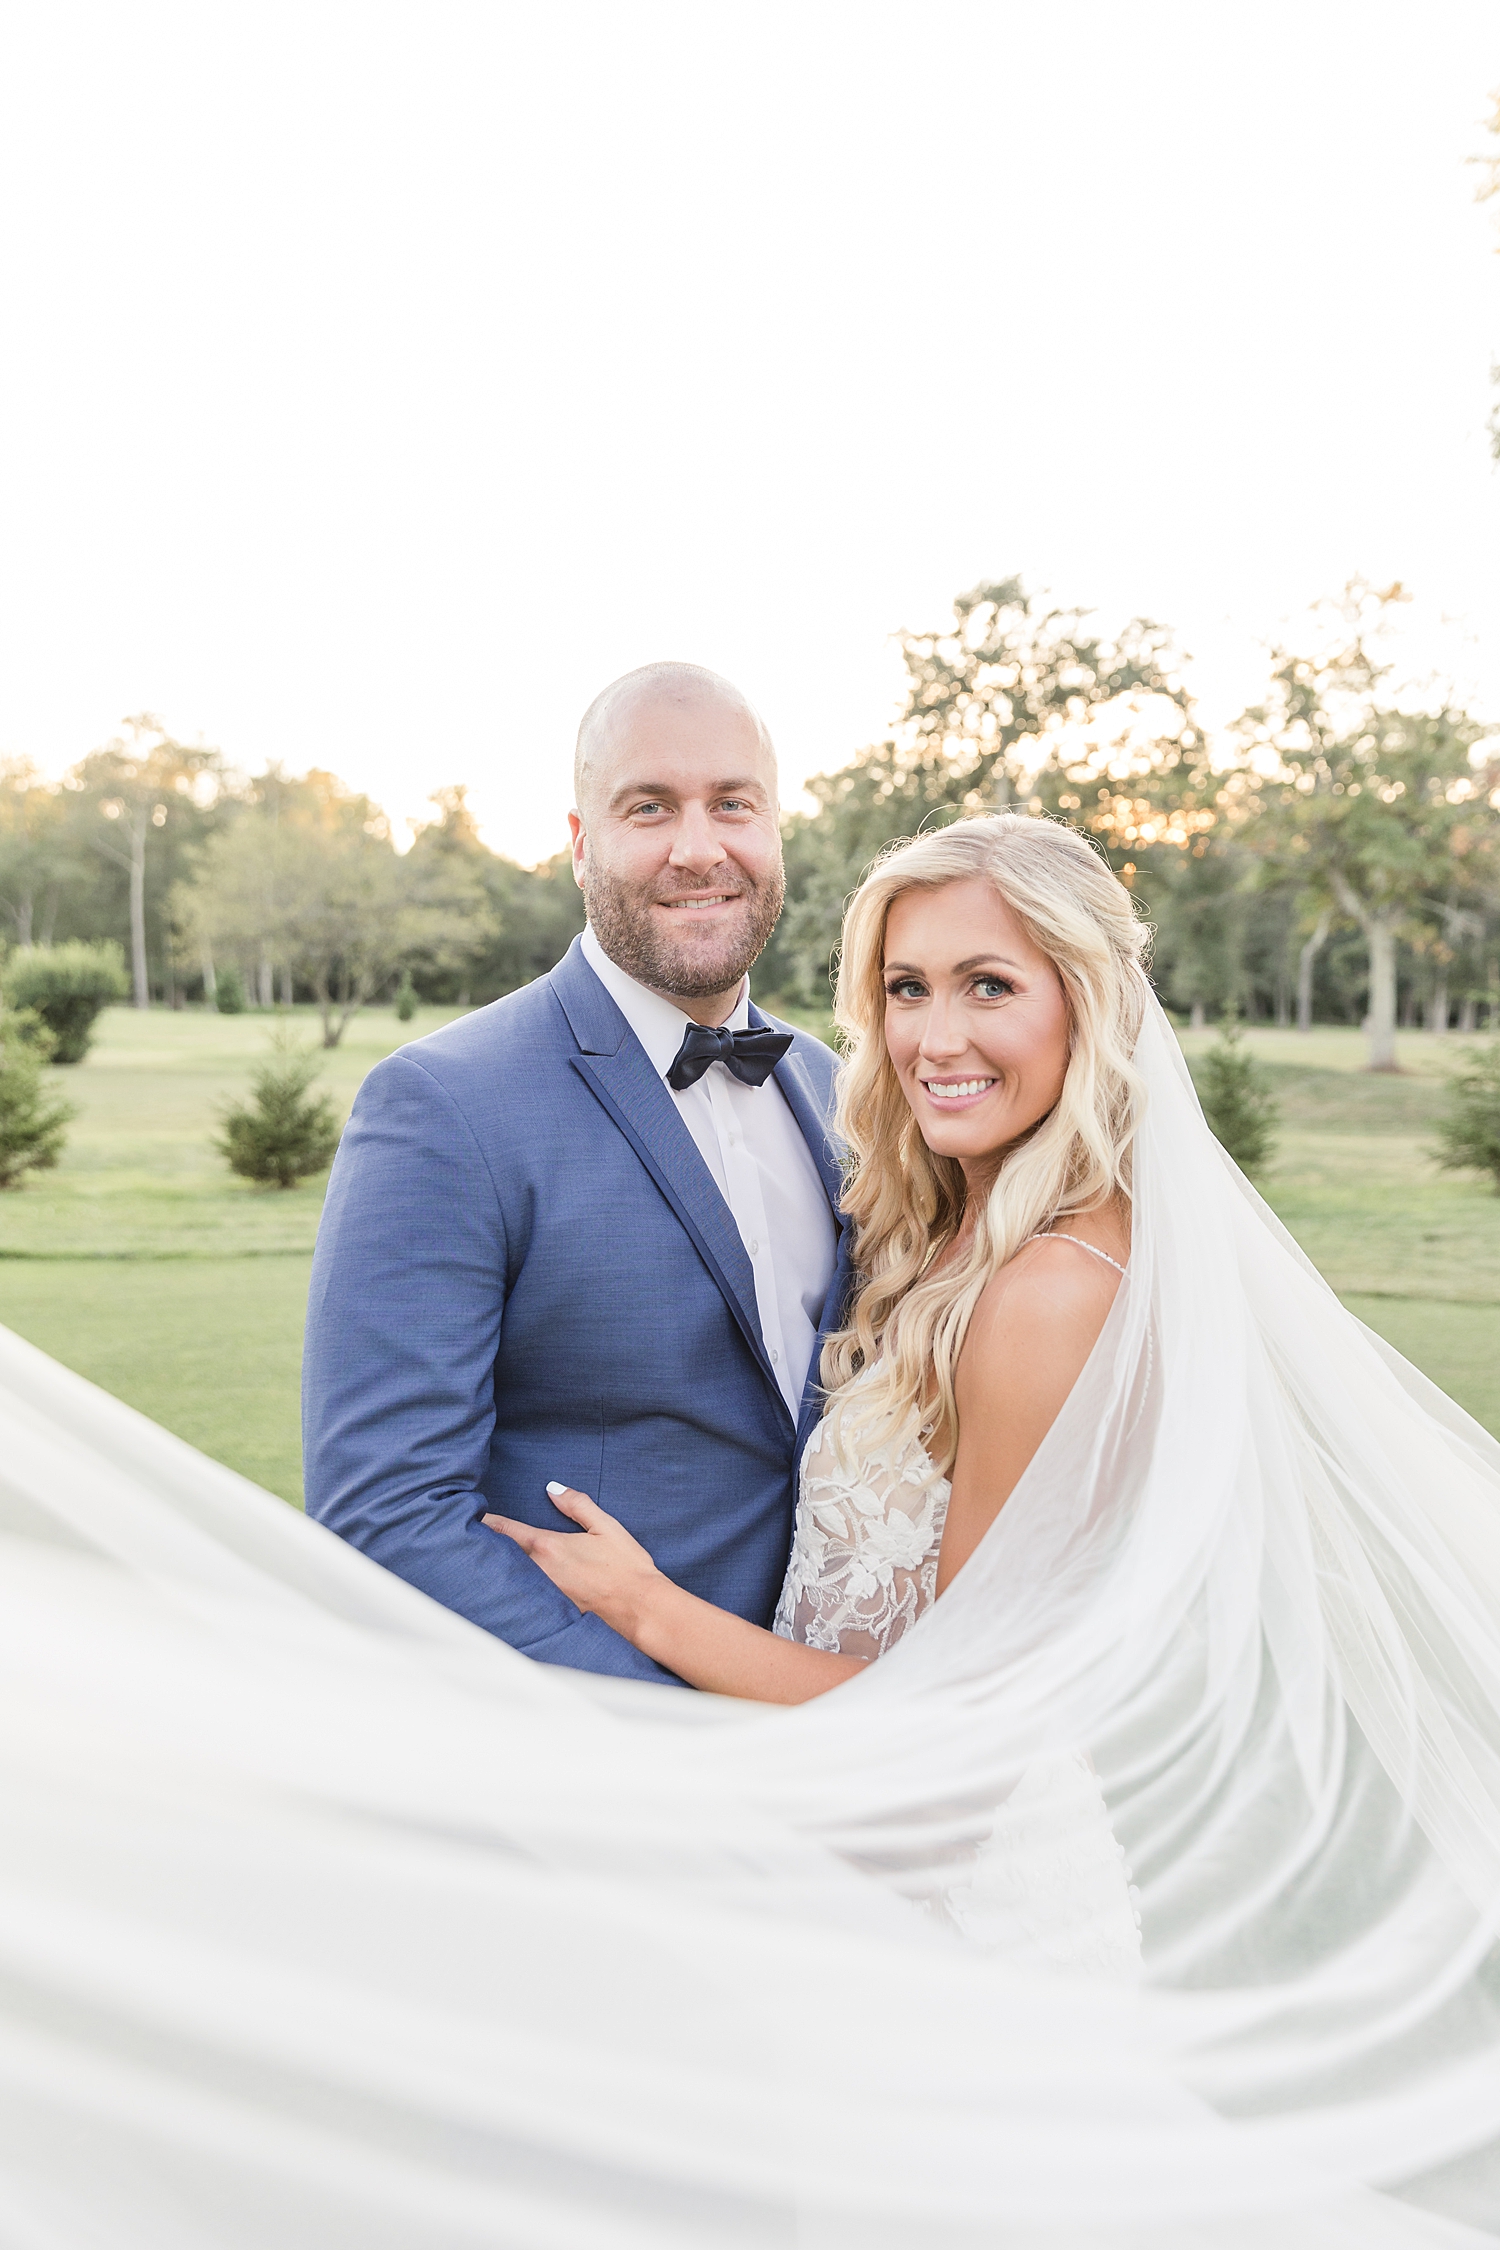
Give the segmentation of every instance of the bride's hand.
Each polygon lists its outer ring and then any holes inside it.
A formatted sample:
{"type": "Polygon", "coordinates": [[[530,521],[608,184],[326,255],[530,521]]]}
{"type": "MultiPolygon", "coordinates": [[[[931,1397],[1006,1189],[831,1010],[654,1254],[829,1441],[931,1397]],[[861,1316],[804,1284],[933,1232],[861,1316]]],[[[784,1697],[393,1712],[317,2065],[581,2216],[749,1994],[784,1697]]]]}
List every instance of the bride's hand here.
{"type": "Polygon", "coordinates": [[[582,1493],[550,1482],[546,1490],[554,1506],[580,1526],[580,1533],[553,1533],[494,1513],[480,1519],[490,1529],[513,1540],[578,1608],[595,1614],[626,1638],[634,1638],[653,1590],[663,1582],[651,1557],[619,1522],[582,1493]]]}

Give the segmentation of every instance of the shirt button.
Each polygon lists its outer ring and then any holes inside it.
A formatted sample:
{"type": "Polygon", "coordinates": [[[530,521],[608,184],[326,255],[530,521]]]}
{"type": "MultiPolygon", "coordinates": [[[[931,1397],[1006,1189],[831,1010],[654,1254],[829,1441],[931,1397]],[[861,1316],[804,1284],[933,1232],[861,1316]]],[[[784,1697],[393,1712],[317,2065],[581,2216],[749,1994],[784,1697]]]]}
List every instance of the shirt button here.
{"type": "Polygon", "coordinates": [[[770,1355],[773,1365],[779,1364],[779,1351],[773,1348],[770,1355]]]}
{"type": "Polygon", "coordinates": [[[752,1257],[759,1255],[760,1249],[760,1245],[758,1239],[752,1239],[749,1245],[749,1252],[752,1257]]]}

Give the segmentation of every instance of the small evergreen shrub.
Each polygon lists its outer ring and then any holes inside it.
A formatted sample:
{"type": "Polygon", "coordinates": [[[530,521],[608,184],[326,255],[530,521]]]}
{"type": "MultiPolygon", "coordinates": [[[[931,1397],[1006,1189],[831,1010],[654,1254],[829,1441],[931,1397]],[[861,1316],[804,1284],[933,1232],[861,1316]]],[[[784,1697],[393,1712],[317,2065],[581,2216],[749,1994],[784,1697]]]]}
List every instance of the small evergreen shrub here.
{"type": "Polygon", "coordinates": [[[403,973],[395,998],[395,1012],[399,1021],[405,1023],[412,1020],[418,1005],[417,995],[408,970],[403,973]]]}
{"type": "Polygon", "coordinates": [[[289,1190],[299,1179],[323,1170],[331,1161],[341,1136],[329,1096],[310,1097],[308,1090],[321,1065],[315,1053],[289,1039],[284,1026],[273,1042],[273,1057],[253,1076],[250,1102],[232,1107],[224,1113],[223,1130],[214,1143],[238,1175],[289,1190]]]}
{"type": "Polygon", "coordinates": [[[1194,1075],[1205,1118],[1217,1139],[1243,1171],[1251,1174],[1264,1166],[1273,1151],[1279,1105],[1259,1068],[1244,1048],[1238,1026],[1231,1021],[1225,1024],[1217,1041],[1205,1052],[1194,1075]]]}
{"type": "Polygon", "coordinates": [[[12,954],[4,970],[4,996],[9,1007],[46,1027],[53,1040],[50,1060],[70,1066],[81,1061],[90,1047],[96,1018],[108,1003],[125,997],[130,988],[120,947],[112,942],[95,944],[74,942],[49,947],[25,947],[12,954]]]}
{"type": "Polygon", "coordinates": [[[71,1106],[48,1093],[45,1074],[54,1039],[47,1026],[33,1013],[9,1010],[0,1016],[0,1190],[19,1188],[27,1171],[54,1168],[65,1143],[66,1125],[75,1113],[71,1106]]]}
{"type": "Polygon", "coordinates": [[[217,1012],[227,1015],[235,1015],[245,1012],[247,1001],[243,979],[239,969],[231,965],[216,971],[214,1004],[217,1012]]]}
{"type": "Polygon", "coordinates": [[[1442,1168],[1487,1171],[1500,1194],[1500,1039],[1486,1046],[1462,1050],[1463,1067],[1453,1073],[1448,1083],[1448,1114],[1440,1121],[1437,1160],[1442,1168]]]}

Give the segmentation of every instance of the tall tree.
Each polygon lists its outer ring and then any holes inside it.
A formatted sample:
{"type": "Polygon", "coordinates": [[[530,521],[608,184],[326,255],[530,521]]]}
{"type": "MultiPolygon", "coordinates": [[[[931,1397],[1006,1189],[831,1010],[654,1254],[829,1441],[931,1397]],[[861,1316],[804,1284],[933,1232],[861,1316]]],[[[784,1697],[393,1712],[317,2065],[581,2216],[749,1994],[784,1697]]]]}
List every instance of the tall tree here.
{"type": "Polygon", "coordinates": [[[10,924],[15,944],[23,946],[50,941],[57,892],[64,883],[77,880],[80,867],[68,833],[67,810],[58,787],[48,783],[28,760],[18,759],[0,763],[0,907],[10,924]]]}
{"type": "Polygon", "coordinates": [[[1485,732],[1469,715],[1442,702],[1436,711],[1410,707],[1390,689],[1391,666],[1373,652],[1371,640],[1399,587],[1377,593],[1356,582],[1338,603],[1323,604],[1321,642],[1304,653],[1278,652],[1268,696],[1237,723],[1259,792],[1259,843],[1300,877],[1310,909],[1352,919],[1364,935],[1369,962],[1368,1068],[1395,1070],[1398,937],[1441,927],[1469,840],[1492,816],[1470,754],[1485,732]]]}
{"type": "Polygon", "coordinates": [[[426,999],[487,1002],[545,973],[559,960],[584,923],[583,901],[573,876],[570,853],[565,852],[531,870],[491,850],[481,838],[463,786],[454,785],[433,793],[439,817],[418,830],[410,855],[414,871],[429,871],[440,880],[445,867],[456,862],[482,890],[486,910],[472,917],[461,954],[448,943],[440,958],[419,950],[410,961],[416,985],[426,999]]]}
{"type": "Polygon", "coordinates": [[[147,712],[125,720],[121,735],[83,760],[68,779],[95,817],[89,840],[102,856],[124,870],[128,878],[130,955],[134,1005],[145,1009],[150,1003],[146,907],[149,854],[170,830],[175,842],[186,828],[195,839],[205,831],[204,814],[214,798],[221,762],[217,750],[180,744],[147,712]]]}
{"type": "Polygon", "coordinates": [[[908,682],[904,704],[892,736],[808,786],[820,809],[787,823],[788,907],[759,972],[763,990],[826,1003],[828,965],[845,897],[881,846],[946,816],[1016,805],[1056,810],[1101,837],[1128,882],[1194,794],[1203,749],[1168,633],[1149,621],[1134,618],[1113,634],[1100,629],[1088,610],[1043,607],[1015,577],[978,586],[955,601],[951,626],[898,637],[908,682]]]}
{"type": "Polygon", "coordinates": [[[195,934],[253,961],[271,961],[312,991],[321,1012],[324,1046],[336,1046],[353,1015],[421,949],[441,959],[461,951],[486,903],[470,872],[455,862],[439,869],[396,854],[385,815],[365,796],[347,790],[330,774],[315,771],[296,781],[274,772],[252,787],[248,801],[208,844],[195,879],[179,896],[179,913],[195,934]]]}

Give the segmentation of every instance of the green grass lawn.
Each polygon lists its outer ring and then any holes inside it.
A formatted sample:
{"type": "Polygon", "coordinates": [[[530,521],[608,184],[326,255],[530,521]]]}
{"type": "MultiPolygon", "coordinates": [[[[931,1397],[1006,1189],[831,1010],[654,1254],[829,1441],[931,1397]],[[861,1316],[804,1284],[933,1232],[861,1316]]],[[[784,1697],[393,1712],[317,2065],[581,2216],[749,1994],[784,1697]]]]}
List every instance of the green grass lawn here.
{"type": "MultiPolygon", "coordinates": [[[[299,1365],[309,1267],[327,1175],[284,1192],[237,1180],[212,1145],[220,1109],[247,1089],[251,1072],[266,1055],[274,1022],[266,1016],[112,1008],[102,1017],[95,1047],[82,1065],[53,1074],[78,1112],[61,1165],[0,1199],[0,1321],[201,1448],[290,1500],[300,1502],[299,1365]]],[[[422,1010],[408,1026],[382,1008],[359,1015],[326,1061],[321,1083],[345,1116],[365,1072],[386,1053],[448,1020],[451,1011],[422,1010]]],[[[296,1030],[311,1043],[319,1036],[316,1015],[298,1010],[296,1030]]]]}
{"type": "MultiPolygon", "coordinates": [[[[1275,1154],[1257,1185],[1347,1305],[1500,1437],[1500,1197],[1483,1175],[1442,1172],[1432,1157],[1435,1128],[1445,1105],[1445,1081],[1467,1042],[1412,1032],[1397,1039],[1401,1076],[1371,1075],[1364,1071],[1365,1039],[1355,1031],[1319,1029],[1307,1036],[1266,1028],[1247,1031],[1246,1043],[1265,1072],[1282,1106],[1275,1154]]],[[[1190,1064],[1213,1040],[1205,1033],[1181,1036],[1190,1064]]]]}
{"type": "MultiPolygon", "coordinates": [[[[271,1036],[270,1018],[110,1009],[86,1063],[55,1075],[79,1111],[61,1167],[0,1198],[0,1321],[208,1452],[284,1496],[299,1501],[298,1366],[309,1264],[325,1182],[316,1178],[285,1194],[235,1180],[211,1144],[220,1107],[244,1089],[271,1036]]],[[[1412,1034],[1400,1040],[1401,1077],[1365,1076],[1362,1039],[1354,1031],[1248,1033],[1283,1105],[1277,1152],[1259,1185],[1349,1306],[1500,1436],[1500,1199],[1480,1177],[1440,1173],[1429,1151],[1458,1042],[1412,1034]]],[[[322,1078],[345,1112],[365,1072],[383,1055],[448,1019],[428,1009],[406,1026],[382,1008],[357,1017],[322,1078]]],[[[1183,1036],[1190,1059],[1210,1042],[1205,1034],[1183,1036]]],[[[303,1036],[317,1036],[313,1014],[298,1010],[303,1036]]]]}

